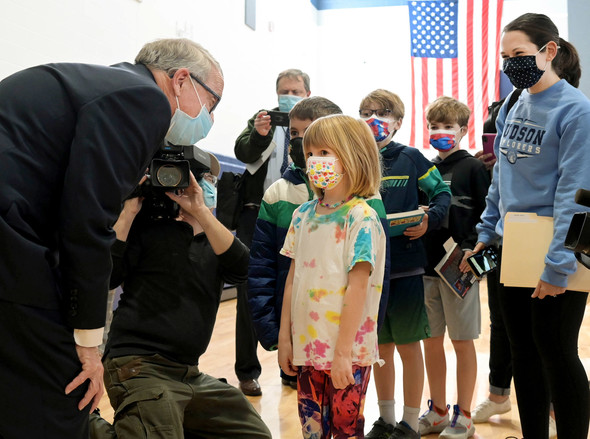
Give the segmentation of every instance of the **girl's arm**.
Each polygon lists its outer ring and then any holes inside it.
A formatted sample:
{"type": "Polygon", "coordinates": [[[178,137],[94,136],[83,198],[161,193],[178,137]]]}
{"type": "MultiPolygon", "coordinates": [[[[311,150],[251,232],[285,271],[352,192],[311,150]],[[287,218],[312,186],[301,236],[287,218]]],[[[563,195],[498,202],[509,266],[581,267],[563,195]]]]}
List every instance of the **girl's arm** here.
{"type": "Polygon", "coordinates": [[[367,295],[369,277],[371,272],[372,265],[368,262],[357,262],[348,274],[348,286],[344,297],[344,301],[342,311],[340,318],[340,325],[338,337],[335,348],[331,372],[331,376],[334,387],[341,390],[349,385],[354,385],[355,381],[352,372],[352,346],[360,326],[367,295]]]}
{"type": "Polygon", "coordinates": [[[295,260],[292,260],[286,280],[282,308],[279,333],[278,350],[278,358],[279,364],[284,373],[292,376],[296,375],[298,368],[293,365],[293,354],[291,328],[291,310],[292,290],[295,266],[295,260]]]}

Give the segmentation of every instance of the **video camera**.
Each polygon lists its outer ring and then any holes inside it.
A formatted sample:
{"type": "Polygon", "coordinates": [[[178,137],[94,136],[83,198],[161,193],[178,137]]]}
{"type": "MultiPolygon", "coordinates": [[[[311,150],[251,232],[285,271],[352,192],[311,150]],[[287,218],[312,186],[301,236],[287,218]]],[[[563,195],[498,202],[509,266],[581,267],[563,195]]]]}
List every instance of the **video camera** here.
{"type": "MultiPolygon", "coordinates": [[[[590,269],[590,212],[580,212],[574,214],[567,233],[565,241],[565,247],[575,252],[576,257],[581,264],[590,269]]],[[[590,207],[590,190],[578,189],[575,196],[576,203],[586,207],[590,207]]]]}
{"type": "Polygon", "coordinates": [[[179,216],[179,205],[166,196],[164,192],[174,192],[188,187],[190,182],[191,170],[197,180],[216,166],[218,172],[219,165],[214,163],[215,157],[194,145],[184,146],[164,144],[157,152],[150,163],[147,180],[140,186],[138,186],[128,198],[144,197],[140,213],[143,218],[153,221],[164,219],[173,219],[179,216]]]}

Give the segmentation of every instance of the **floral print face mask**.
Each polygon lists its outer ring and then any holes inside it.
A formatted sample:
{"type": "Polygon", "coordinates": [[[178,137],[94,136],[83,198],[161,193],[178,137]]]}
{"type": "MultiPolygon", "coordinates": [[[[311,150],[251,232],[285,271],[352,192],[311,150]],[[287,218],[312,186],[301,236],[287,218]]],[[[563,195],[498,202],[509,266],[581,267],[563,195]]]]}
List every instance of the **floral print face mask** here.
{"type": "Polygon", "coordinates": [[[335,170],[335,163],[338,159],[335,157],[330,157],[310,156],[307,160],[307,172],[310,182],[319,189],[326,189],[328,190],[334,188],[341,180],[343,173],[337,173],[335,170]]]}

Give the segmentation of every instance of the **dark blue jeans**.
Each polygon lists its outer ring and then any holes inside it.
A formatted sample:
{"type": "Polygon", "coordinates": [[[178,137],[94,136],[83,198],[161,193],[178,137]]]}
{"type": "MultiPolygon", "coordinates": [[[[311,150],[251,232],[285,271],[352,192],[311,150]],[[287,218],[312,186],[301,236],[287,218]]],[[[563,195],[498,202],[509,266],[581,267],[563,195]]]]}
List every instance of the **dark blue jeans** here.
{"type": "MultiPolygon", "coordinates": [[[[248,302],[248,292],[247,281],[237,286],[237,308],[235,337],[236,341],[235,347],[236,351],[236,356],[235,369],[236,375],[240,381],[252,379],[257,379],[261,373],[261,365],[257,356],[257,350],[258,342],[253,324],[248,302]]],[[[251,246],[254,231],[259,208],[255,207],[244,207],[239,222],[236,232],[236,236],[244,244],[249,247],[251,246]]]]}

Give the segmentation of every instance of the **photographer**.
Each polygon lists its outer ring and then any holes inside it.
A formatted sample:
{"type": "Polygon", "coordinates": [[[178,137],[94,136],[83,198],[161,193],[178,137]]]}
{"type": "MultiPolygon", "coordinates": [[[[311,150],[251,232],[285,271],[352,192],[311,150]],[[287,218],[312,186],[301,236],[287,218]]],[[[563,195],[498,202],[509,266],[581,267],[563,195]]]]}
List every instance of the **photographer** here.
{"type": "Polygon", "coordinates": [[[215,181],[220,168],[216,158],[211,155],[209,167],[191,161],[191,168],[198,180],[191,174],[191,183],[182,197],[172,196],[184,205],[178,217],[173,217],[174,208],[167,216],[158,209],[158,218],[154,218],[152,204],[161,205],[170,200],[162,188],[152,188],[145,198],[134,198],[127,200],[115,226],[117,240],[112,248],[113,270],[110,288],[123,284],[123,294],[114,315],[103,359],[105,370],[105,386],[115,413],[114,426],[91,414],[91,438],[113,437],[136,431],[169,430],[169,438],[200,437],[229,437],[270,438],[270,433],[258,414],[238,389],[199,371],[198,360],[205,351],[211,338],[224,282],[239,283],[246,280],[249,256],[249,250],[219,222],[211,212],[216,203],[215,181]]]}
{"type": "Polygon", "coordinates": [[[0,263],[0,394],[7,396],[0,403],[0,437],[7,439],[31,438],[46,439],[82,438],[88,436],[88,413],[97,406],[104,390],[102,378],[103,370],[97,347],[101,342],[105,320],[109,278],[111,271],[110,249],[116,237],[112,229],[121,208],[121,203],[137,184],[150,160],[165,138],[175,144],[191,144],[205,136],[212,123],[212,113],[222,94],[224,83],[220,65],[201,45],[185,39],[165,39],[146,44],[137,55],[134,64],[122,63],[111,66],[71,63],[54,63],[28,68],[5,78],[0,84],[0,241],[2,252],[0,263]],[[177,143],[187,137],[192,143],[177,143]]]}

